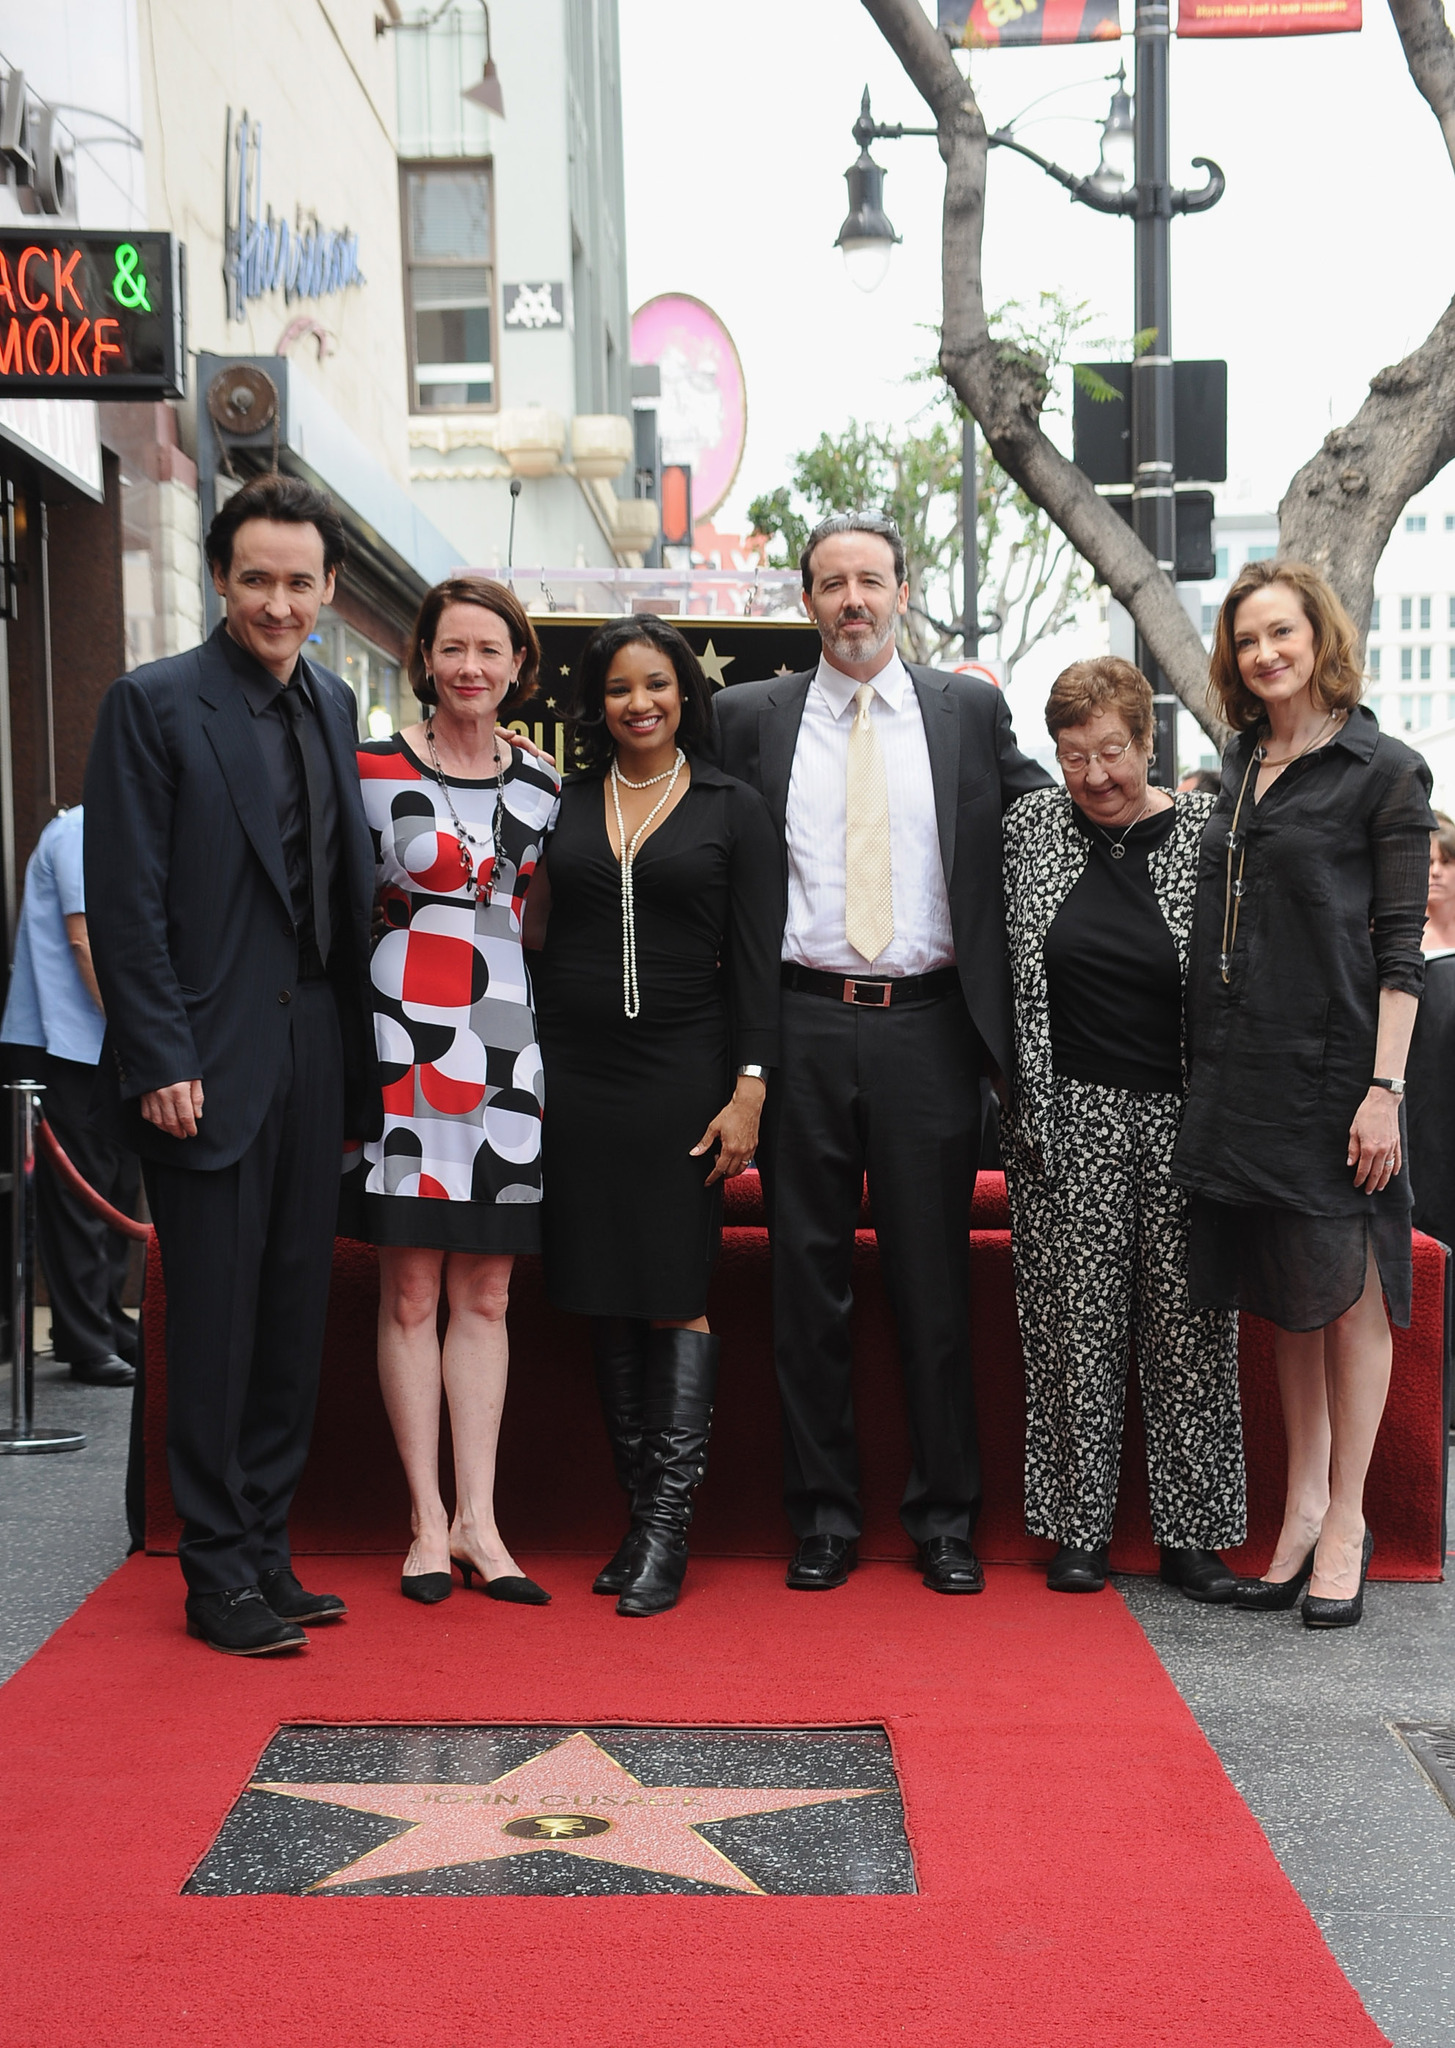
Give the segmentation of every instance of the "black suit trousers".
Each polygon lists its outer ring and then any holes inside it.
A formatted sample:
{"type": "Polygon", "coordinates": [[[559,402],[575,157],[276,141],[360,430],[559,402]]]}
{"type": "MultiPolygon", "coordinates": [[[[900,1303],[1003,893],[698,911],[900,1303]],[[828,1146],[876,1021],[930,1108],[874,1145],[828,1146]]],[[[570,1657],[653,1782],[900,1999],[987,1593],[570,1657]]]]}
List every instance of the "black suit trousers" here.
{"type": "Polygon", "coordinates": [[[759,1149],[772,1250],[775,1353],[784,1420],[785,1504],[795,1534],[859,1535],[862,1521],[851,1390],[851,1262],[865,1172],[883,1274],[898,1334],[913,1456],[900,1516],[912,1540],[971,1536],[982,1492],[970,1368],[968,1233],[982,1123],[982,1046],[959,992],[929,1003],[877,1010],[785,989],[782,1000],[780,1065],[771,1080],[759,1149]]]}
{"type": "MultiPolygon", "coordinates": [[[[132,1241],[115,1230],[59,1177],[43,1147],[37,1151],[37,1248],[51,1306],[53,1351],[57,1360],[74,1365],[117,1355],[135,1363],[138,1326],[123,1310],[122,1297],[128,1274],[132,1241]]],[[[103,1128],[95,1108],[96,1067],[47,1055],[38,1077],[44,1081],[43,1113],[61,1147],[85,1180],[123,1214],[134,1214],[140,1183],[138,1160],[103,1128]]]]}
{"type": "Polygon", "coordinates": [[[343,1064],[336,999],[327,981],[300,982],[291,994],[289,1047],[260,1129],[235,1164],[199,1171],[145,1160],[143,1170],[162,1260],[167,1296],[168,1459],[175,1506],[184,1523],[179,1558],[190,1589],[202,1593],[253,1584],[264,1571],[289,1564],[287,1516],[307,1455],[316,1396],[331,1269],[343,1141],[343,1064]]]}

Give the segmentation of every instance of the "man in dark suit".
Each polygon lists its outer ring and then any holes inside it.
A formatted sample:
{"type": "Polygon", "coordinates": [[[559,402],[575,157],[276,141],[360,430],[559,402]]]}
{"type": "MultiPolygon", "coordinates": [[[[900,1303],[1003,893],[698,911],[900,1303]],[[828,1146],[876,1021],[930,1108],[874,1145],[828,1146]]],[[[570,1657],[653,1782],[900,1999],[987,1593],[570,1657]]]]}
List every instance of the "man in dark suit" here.
{"type": "Polygon", "coordinates": [[[114,683],[103,700],[86,776],[85,876],[91,948],[108,1022],[99,1071],[112,1122],[141,1160],[167,1282],[168,1466],[179,1516],[188,1630],[222,1652],[257,1655],[303,1646],[302,1624],[341,1616],[342,1600],[304,1591],[292,1572],[286,1518],[306,1456],[315,1406],[344,1133],[363,1134],[377,1094],[365,991],[374,867],[355,764],[356,708],[346,684],[301,657],[344,555],[344,528],[326,497],[298,479],[267,475],[244,485],[215,517],[207,537],[208,559],[227,617],[202,647],[146,666],[114,683]]]}
{"type": "Polygon", "coordinates": [[[899,1336],[913,1455],[900,1515],[919,1552],[925,1585],[942,1593],[978,1593],[985,1580],[970,1543],[982,1489],[969,1363],[968,1236],[986,1076],[1003,1083],[1013,1073],[1011,1003],[1001,891],[1001,817],[1007,805],[1050,778],[1017,748],[1003,696],[990,683],[901,663],[894,632],[909,599],[902,539],[890,519],[867,513],[833,516],[815,528],[801,559],[805,604],[824,646],[818,669],[724,690],[714,700],[719,765],[762,791],[784,836],[789,905],[784,944],[781,1063],[770,1084],[760,1144],[773,1262],[775,1351],[784,1418],[786,1507],[798,1543],[786,1583],[799,1591],[841,1586],[854,1565],[861,1518],[851,1393],[850,1262],[866,1169],[882,1266],[899,1336]]]}

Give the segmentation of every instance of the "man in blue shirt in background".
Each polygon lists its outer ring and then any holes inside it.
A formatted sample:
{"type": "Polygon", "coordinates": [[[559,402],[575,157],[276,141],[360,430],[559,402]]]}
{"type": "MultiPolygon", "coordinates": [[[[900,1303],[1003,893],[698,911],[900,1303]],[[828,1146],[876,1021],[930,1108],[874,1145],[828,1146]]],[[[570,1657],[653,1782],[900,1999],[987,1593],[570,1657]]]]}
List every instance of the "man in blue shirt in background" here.
{"type": "MultiPolygon", "coordinates": [[[[134,1214],[140,1177],[137,1159],[109,1138],[93,1116],[92,1099],[105,1022],[87,938],[83,875],[83,810],[78,806],[62,812],[45,827],[28,864],[8,999],[0,1029],[10,1076],[44,1082],[43,1112],[62,1148],[91,1186],[122,1213],[134,1214]]],[[[38,1254],[49,1292],[54,1357],[70,1366],[72,1378],[93,1386],[133,1386],[138,1328],[121,1308],[130,1244],[62,1183],[41,1149],[37,1176],[38,1254]]]]}

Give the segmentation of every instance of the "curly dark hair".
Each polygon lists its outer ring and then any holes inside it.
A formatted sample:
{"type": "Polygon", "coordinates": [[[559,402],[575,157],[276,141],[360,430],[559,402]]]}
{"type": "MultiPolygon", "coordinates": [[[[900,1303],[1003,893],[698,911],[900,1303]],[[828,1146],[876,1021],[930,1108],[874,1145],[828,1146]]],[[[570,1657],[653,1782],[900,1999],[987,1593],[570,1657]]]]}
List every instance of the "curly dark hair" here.
{"type": "Polygon", "coordinates": [[[333,574],[344,564],[348,548],[344,524],[331,499],[306,481],[291,475],[272,472],[250,478],[224,502],[210,523],[205,540],[206,561],[225,577],[231,570],[234,538],[240,526],[251,520],[315,526],[323,546],[325,575],[333,574]]]}
{"type": "Polygon", "coordinates": [[[609,621],[595,632],[581,653],[571,680],[570,697],[565,716],[569,752],[576,766],[586,772],[604,772],[613,757],[613,744],[604,719],[605,685],[612,663],[623,648],[636,642],[652,645],[668,658],[676,674],[682,706],[676,743],[690,756],[706,737],[711,725],[711,688],[697,658],[681,633],[672,625],[654,614],[638,614],[609,621]]]}
{"type": "Polygon", "coordinates": [[[461,573],[439,582],[426,593],[410,635],[406,663],[411,687],[421,703],[432,707],[439,701],[435,684],[428,674],[424,656],[425,649],[433,646],[442,612],[450,604],[473,604],[498,616],[506,626],[514,652],[525,654],[518,675],[496,709],[502,719],[535,694],[539,679],[540,647],[536,632],[522,604],[508,586],[480,575],[461,573]]]}

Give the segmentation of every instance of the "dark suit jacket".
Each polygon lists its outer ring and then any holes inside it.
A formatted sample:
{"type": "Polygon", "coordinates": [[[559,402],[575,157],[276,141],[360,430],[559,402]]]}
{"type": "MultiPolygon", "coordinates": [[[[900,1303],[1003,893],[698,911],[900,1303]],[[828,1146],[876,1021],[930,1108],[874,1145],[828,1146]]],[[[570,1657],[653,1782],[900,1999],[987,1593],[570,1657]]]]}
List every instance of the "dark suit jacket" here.
{"type": "MultiPolygon", "coordinates": [[[[1017,748],[1003,692],[981,679],[906,664],[919,702],[925,730],[958,970],[967,1008],[998,1070],[1009,1079],[1013,1074],[1012,1006],[1001,884],[1001,818],[1017,797],[1050,783],[1049,775],[1017,748]]],[[[714,698],[714,757],[726,771],[762,791],[786,846],[786,811],[793,758],[808,689],[816,670],[721,689],[714,698]]]]}
{"type": "MultiPolygon", "coordinates": [[[[297,941],[276,809],[245,697],[215,636],[195,649],[145,666],[113,683],[103,699],[86,772],[85,879],[89,938],[108,1023],[98,1073],[99,1105],[114,1130],[145,1158],[189,1168],[216,1169],[235,1162],[255,1136],[274,1094],[287,1042],[297,972],[297,941]],[[193,1139],[169,1138],[141,1119],[137,1098],[153,1089],[201,1076],[205,1112],[193,1139]]],[[[337,786],[343,864],[351,915],[330,960],[345,1048],[347,1130],[373,1136],[379,1116],[367,979],[375,869],[356,767],[357,716],[353,694],[337,676],[310,663],[308,671],[337,786]]]]}

